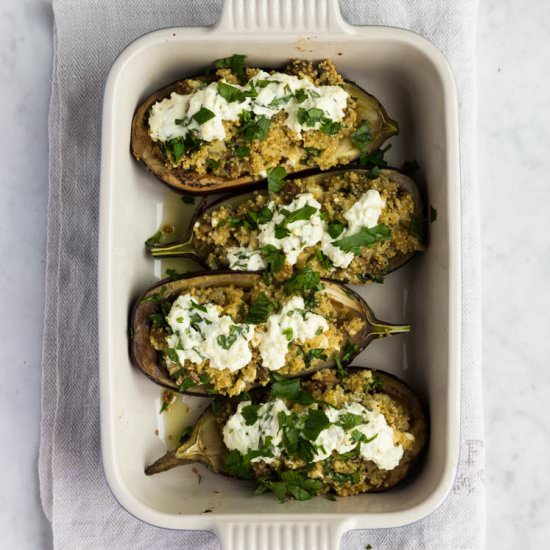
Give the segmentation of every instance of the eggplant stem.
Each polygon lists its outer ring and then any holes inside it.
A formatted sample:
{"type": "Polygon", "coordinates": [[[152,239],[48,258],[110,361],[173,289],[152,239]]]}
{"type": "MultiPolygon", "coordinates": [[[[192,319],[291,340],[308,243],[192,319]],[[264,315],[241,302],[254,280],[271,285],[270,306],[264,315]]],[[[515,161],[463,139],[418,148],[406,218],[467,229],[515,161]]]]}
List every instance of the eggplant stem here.
{"type": "Polygon", "coordinates": [[[375,337],[382,337],[389,336],[394,334],[407,333],[411,331],[411,325],[396,325],[387,323],[383,323],[378,321],[371,321],[369,334],[375,337]]]}
{"type": "Polygon", "coordinates": [[[148,248],[149,253],[154,257],[168,257],[197,256],[191,239],[184,241],[178,241],[162,244],[155,244],[148,248]]]}

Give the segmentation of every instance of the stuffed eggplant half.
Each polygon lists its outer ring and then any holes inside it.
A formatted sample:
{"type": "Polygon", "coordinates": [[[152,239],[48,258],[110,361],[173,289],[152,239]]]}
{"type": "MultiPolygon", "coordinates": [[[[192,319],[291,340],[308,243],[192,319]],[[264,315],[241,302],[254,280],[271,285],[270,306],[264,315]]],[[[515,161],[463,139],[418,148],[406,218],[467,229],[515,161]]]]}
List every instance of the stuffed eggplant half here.
{"type": "Polygon", "coordinates": [[[395,170],[385,169],[376,171],[354,168],[326,172],[283,182],[279,192],[269,193],[267,189],[253,192],[245,192],[213,203],[200,212],[193,221],[190,237],[185,241],[154,246],[149,249],[153,256],[193,256],[210,269],[228,268],[234,270],[270,270],[279,279],[287,278],[294,270],[310,265],[324,277],[344,282],[361,283],[371,280],[380,281],[383,276],[403,265],[415,254],[423,249],[423,209],[419,191],[411,179],[395,170]]]}
{"type": "Polygon", "coordinates": [[[244,56],[235,55],[215,62],[215,73],[181,80],[150,95],[136,110],[132,125],[131,147],[134,157],[165,183],[181,191],[199,194],[218,192],[252,184],[267,177],[274,168],[280,166],[289,174],[314,168],[323,170],[352,162],[362,154],[374,151],[388,138],[398,132],[397,124],[391,120],[378,100],[354,84],[343,80],[331,61],[325,60],[315,64],[308,61],[294,60],[280,72],[244,67],[244,56]]]}
{"type": "Polygon", "coordinates": [[[223,272],[199,274],[161,282],[138,298],[133,310],[131,324],[131,354],[136,365],[156,383],[183,393],[235,395],[284,377],[302,376],[324,367],[347,364],[375,338],[411,330],[408,325],[392,325],[378,321],[368,306],[357,294],[338,283],[321,279],[318,273],[307,267],[282,284],[267,283],[261,274],[223,272]]]}
{"type": "Polygon", "coordinates": [[[404,479],[427,444],[427,420],[418,399],[405,384],[395,377],[381,371],[351,368],[342,376],[334,369],[323,369],[305,381],[296,379],[277,382],[267,391],[255,392],[245,400],[216,398],[198,420],[188,440],[145,469],[146,474],[151,475],[185,464],[202,463],[214,472],[257,481],[257,493],[272,491],[281,501],[290,497],[305,501],[314,495],[332,493],[343,496],[390,489],[404,479]]]}

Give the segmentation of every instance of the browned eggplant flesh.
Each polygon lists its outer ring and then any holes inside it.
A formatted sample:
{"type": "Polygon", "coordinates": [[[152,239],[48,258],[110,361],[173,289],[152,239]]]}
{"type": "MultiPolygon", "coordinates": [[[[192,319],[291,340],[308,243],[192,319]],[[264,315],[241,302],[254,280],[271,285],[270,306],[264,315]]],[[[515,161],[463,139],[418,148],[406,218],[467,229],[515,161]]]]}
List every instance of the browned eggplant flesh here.
{"type": "Polygon", "coordinates": [[[146,468],[146,474],[151,475],[185,464],[202,463],[214,472],[256,481],[256,493],[273,492],[281,501],[290,498],[306,500],[315,495],[330,494],[344,496],[390,489],[406,478],[426,447],[428,436],[428,421],[419,400],[405,383],[386,372],[362,368],[350,368],[343,372],[327,368],[317,372],[309,379],[287,379],[276,382],[267,390],[255,391],[244,399],[216,398],[196,423],[188,440],[146,468]]]}
{"type": "Polygon", "coordinates": [[[198,194],[226,191],[253,184],[268,177],[273,170],[284,170],[286,174],[294,174],[313,169],[325,170],[338,165],[345,165],[379,148],[385,140],[398,132],[398,126],[388,115],[378,100],[355,84],[344,80],[330,60],[316,62],[293,60],[282,70],[265,70],[244,66],[244,56],[235,55],[215,62],[215,71],[203,76],[184,78],[151,94],[137,107],[132,124],[131,147],[134,157],[161,180],[176,190],[198,194]]]}
{"type": "Polygon", "coordinates": [[[275,284],[258,273],[208,272],[162,281],[139,297],[134,307],[131,322],[131,351],[135,364],[156,383],[183,393],[237,395],[281,377],[303,376],[324,367],[348,363],[374,339],[392,334],[409,331],[409,325],[391,325],[377,320],[368,306],[360,296],[339,283],[321,279],[318,273],[307,268],[298,272],[283,284],[275,284]]]}

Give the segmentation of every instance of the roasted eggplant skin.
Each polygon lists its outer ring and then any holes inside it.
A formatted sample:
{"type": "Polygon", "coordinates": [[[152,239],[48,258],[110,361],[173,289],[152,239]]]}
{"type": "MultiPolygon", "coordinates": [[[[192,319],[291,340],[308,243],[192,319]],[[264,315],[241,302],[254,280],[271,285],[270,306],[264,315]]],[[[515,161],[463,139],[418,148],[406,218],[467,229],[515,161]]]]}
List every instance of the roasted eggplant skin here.
{"type": "MultiPolygon", "coordinates": [[[[224,471],[224,461],[229,451],[224,444],[222,433],[223,425],[229,415],[239,401],[235,399],[225,399],[213,406],[208,407],[196,423],[189,439],[176,449],[168,452],[153,463],[145,468],[145,475],[153,475],[186,464],[201,463],[214,472],[232,476],[224,471]]],[[[414,444],[403,456],[398,466],[388,472],[382,488],[369,490],[368,492],[383,492],[394,488],[409,478],[421,461],[429,442],[429,418],[420,400],[407,384],[394,375],[377,369],[370,369],[380,382],[376,391],[385,393],[406,410],[409,416],[409,427],[407,431],[415,436],[414,444]]],[[[345,373],[350,374],[358,370],[364,370],[360,367],[348,367],[345,373]]],[[[266,396],[266,390],[256,390],[255,396],[266,396]]]]}
{"type": "MultiPolygon", "coordinates": [[[[248,175],[230,179],[210,174],[202,174],[179,167],[170,166],[167,162],[167,157],[160,144],[152,140],[149,134],[148,118],[151,107],[157,102],[169,97],[173,92],[181,93],[184,81],[190,78],[211,82],[214,78],[210,76],[191,76],[173,83],[151,94],[137,107],[133,117],[131,129],[131,150],[133,157],[149,171],[172,189],[184,193],[194,195],[204,195],[232,191],[253,186],[264,179],[260,176],[248,175]]],[[[341,163],[357,160],[362,152],[370,153],[375,151],[388,139],[400,131],[397,122],[391,119],[379,100],[352,82],[346,80],[345,85],[355,97],[360,95],[363,101],[365,114],[364,118],[372,128],[372,139],[363,151],[354,146],[348,137],[339,156],[341,163]]],[[[312,171],[312,166],[301,168],[292,174],[312,171]]]]}
{"type": "MultiPolygon", "coordinates": [[[[162,292],[163,299],[169,301],[176,298],[186,289],[233,285],[251,289],[262,280],[262,275],[255,272],[235,272],[226,270],[220,271],[184,274],[175,279],[165,279],[157,283],[140,295],[135,301],[131,310],[129,331],[130,337],[130,356],[134,365],[151,380],[162,387],[181,393],[200,396],[212,396],[216,394],[204,386],[198,385],[181,392],[165,367],[160,364],[158,354],[150,341],[151,322],[150,315],[158,312],[158,302],[151,298],[162,292]]],[[[375,339],[410,331],[410,325],[395,325],[378,320],[369,306],[357,293],[338,282],[322,279],[326,291],[345,307],[351,308],[366,321],[365,327],[349,339],[355,347],[354,351],[346,354],[345,362],[349,363],[375,339]]],[[[323,368],[334,366],[335,362],[333,357],[313,368],[303,371],[296,376],[305,376],[323,368]]]]}
{"type": "MultiPolygon", "coordinates": [[[[206,259],[212,249],[197,244],[194,237],[193,227],[207,213],[226,204],[236,204],[249,198],[255,193],[268,194],[267,184],[257,184],[253,190],[246,190],[233,193],[228,196],[224,196],[207,204],[203,203],[195,212],[190,222],[187,236],[184,240],[152,245],[148,247],[148,252],[155,258],[170,257],[189,257],[207,269],[212,266],[207,266],[206,259]]],[[[413,179],[395,168],[388,167],[380,170],[380,172],[398,185],[400,189],[411,194],[415,205],[415,215],[420,225],[419,229],[424,235],[426,231],[427,221],[425,217],[424,198],[419,188],[413,179]]],[[[368,169],[359,165],[352,165],[341,168],[336,168],[321,172],[313,170],[306,173],[296,175],[288,178],[287,186],[292,187],[293,179],[309,179],[314,182],[320,179],[348,172],[369,173],[368,169]]],[[[389,267],[385,274],[389,274],[403,266],[416,256],[419,252],[412,252],[407,254],[401,254],[391,259],[389,267]]],[[[359,280],[352,280],[347,276],[331,275],[329,278],[335,281],[357,284],[368,283],[370,279],[369,274],[364,273],[359,280]]]]}

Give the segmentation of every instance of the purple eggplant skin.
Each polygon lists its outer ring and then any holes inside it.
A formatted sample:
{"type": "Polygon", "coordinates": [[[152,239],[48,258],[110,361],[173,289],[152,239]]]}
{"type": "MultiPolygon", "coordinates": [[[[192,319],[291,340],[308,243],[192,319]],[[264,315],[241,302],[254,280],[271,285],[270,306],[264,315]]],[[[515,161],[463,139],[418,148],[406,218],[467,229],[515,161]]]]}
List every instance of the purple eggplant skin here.
{"type": "MultiPolygon", "coordinates": [[[[190,438],[176,449],[168,452],[153,463],[145,468],[145,475],[154,475],[185,464],[201,463],[215,473],[227,475],[223,469],[224,461],[228,451],[223,442],[222,430],[225,422],[236,406],[238,400],[226,399],[222,401],[217,400],[216,410],[209,406],[195,424],[190,438]]],[[[418,465],[427,448],[429,436],[429,419],[419,399],[407,384],[394,375],[377,369],[370,369],[375,373],[379,382],[379,387],[374,391],[386,393],[408,412],[410,420],[409,432],[415,436],[415,445],[402,459],[399,465],[390,472],[383,489],[369,492],[381,492],[393,488],[410,476],[418,465]]],[[[347,367],[346,371],[350,373],[362,367],[347,367]]],[[[267,390],[259,390],[265,395],[267,390]]]]}
{"type": "MultiPolygon", "coordinates": [[[[134,158],[161,181],[177,192],[194,195],[204,195],[238,190],[252,186],[265,179],[260,176],[246,175],[231,179],[209,174],[199,174],[193,171],[168,165],[166,155],[159,143],[154,142],[149,136],[148,119],[150,109],[157,102],[170,96],[173,92],[185,93],[184,80],[191,78],[211,82],[213,77],[199,76],[177,81],[149,95],[137,108],[133,117],[131,132],[131,152],[134,158]]],[[[351,81],[345,81],[344,86],[349,88],[350,94],[358,98],[362,120],[368,121],[371,130],[372,138],[365,150],[368,154],[374,152],[388,139],[399,132],[398,123],[392,120],[379,100],[351,81]]],[[[358,159],[362,151],[355,146],[349,138],[345,138],[340,149],[338,164],[345,164],[358,159]]],[[[312,167],[299,165],[294,174],[311,172],[312,167]]]]}
{"type": "MultiPolygon", "coordinates": [[[[208,204],[201,205],[195,212],[190,222],[188,233],[186,238],[180,241],[151,245],[147,250],[154,258],[171,257],[191,258],[207,270],[206,259],[210,251],[209,248],[198,246],[194,238],[193,228],[195,224],[206,213],[223,205],[237,204],[246,200],[258,192],[267,194],[267,184],[256,185],[254,190],[242,191],[228,196],[224,196],[208,204]]],[[[394,181],[405,191],[411,194],[415,203],[416,217],[422,221],[424,234],[426,229],[426,222],[424,214],[424,201],[421,193],[415,182],[408,176],[393,168],[386,168],[379,171],[388,176],[394,181]]],[[[321,172],[314,170],[287,179],[291,183],[294,178],[312,178],[313,180],[349,171],[362,172],[370,172],[362,166],[350,166],[343,168],[337,168],[321,172]]],[[[387,273],[393,272],[406,264],[416,256],[416,252],[393,257],[390,261],[390,266],[387,273]]],[[[370,281],[367,273],[363,277],[364,282],[370,281]]],[[[349,282],[347,279],[340,282],[349,282]]],[[[358,281],[353,281],[355,285],[358,281]]]]}
{"type": "MultiPolygon", "coordinates": [[[[151,298],[162,292],[163,299],[171,301],[188,288],[202,288],[231,285],[252,288],[262,280],[262,275],[255,272],[236,272],[225,270],[185,274],[175,279],[166,279],[157,283],[140,295],[134,302],[130,316],[130,356],[133,363],[141,372],[158,385],[176,392],[192,395],[210,397],[214,395],[207,387],[199,385],[189,388],[185,392],[180,392],[175,382],[171,379],[167,370],[159,361],[159,352],[155,350],[150,341],[151,320],[150,315],[159,311],[159,303],[151,298]]],[[[355,351],[346,355],[345,361],[349,363],[375,339],[410,331],[410,325],[394,325],[377,319],[369,306],[357,293],[338,282],[322,278],[325,290],[334,301],[354,312],[365,320],[365,327],[349,339],[356,347],[355,351]]],[[[313,368],[305,370],[297,376],[305,376],[320,369],[335,366],[335,359],[332,357],[313,368]]]]}

